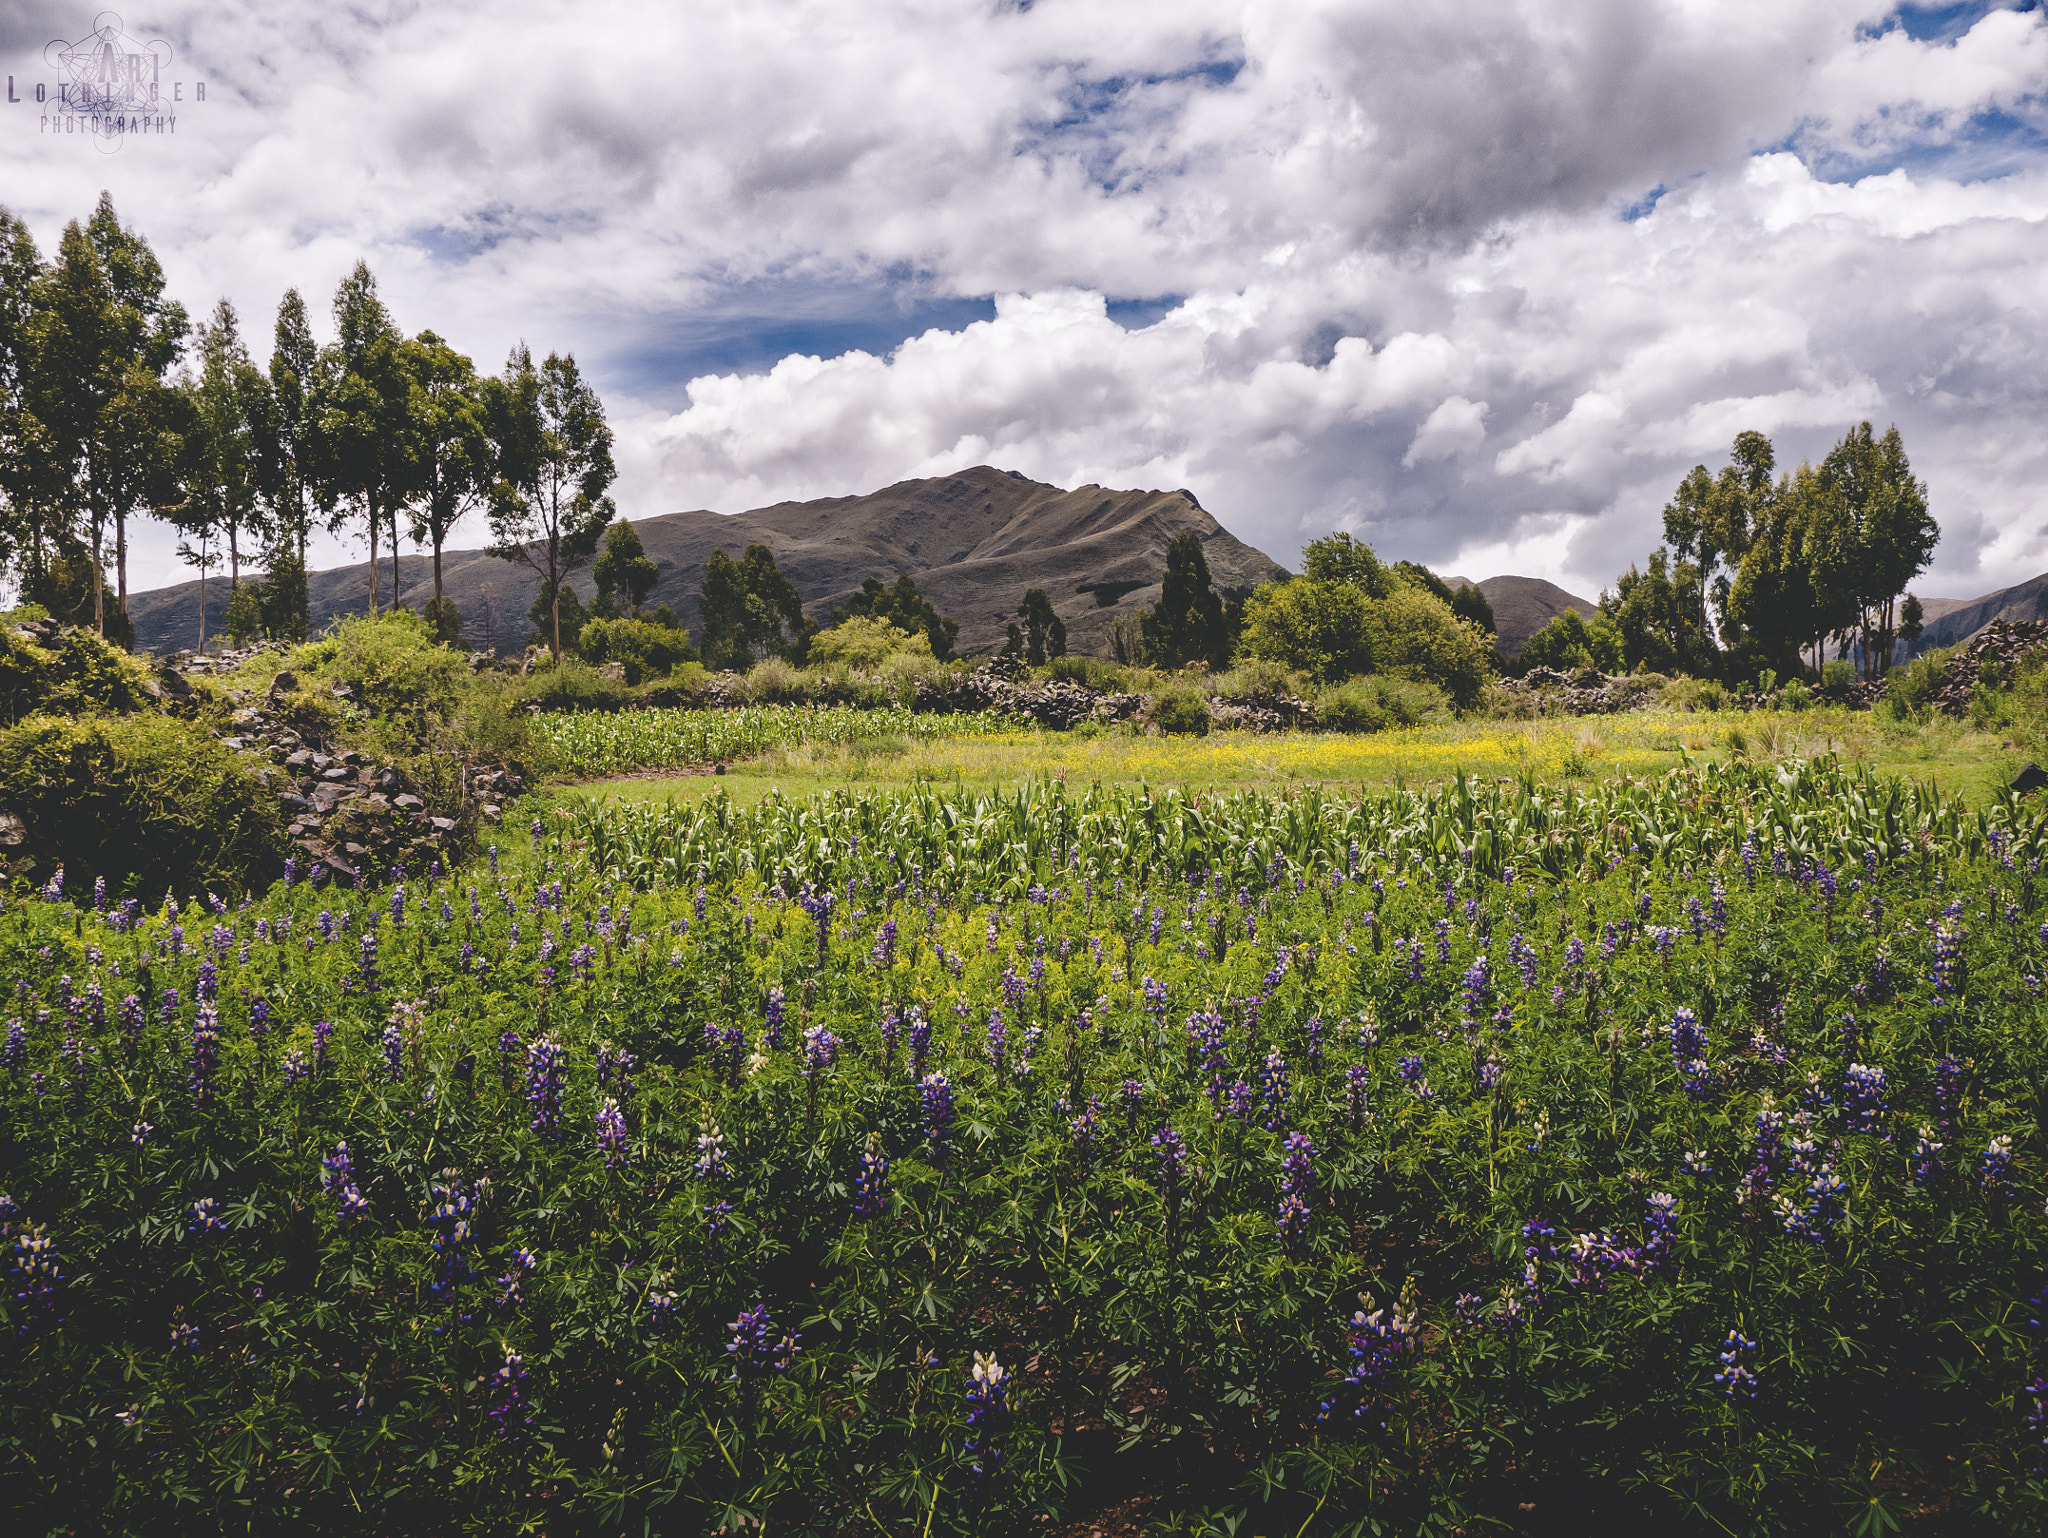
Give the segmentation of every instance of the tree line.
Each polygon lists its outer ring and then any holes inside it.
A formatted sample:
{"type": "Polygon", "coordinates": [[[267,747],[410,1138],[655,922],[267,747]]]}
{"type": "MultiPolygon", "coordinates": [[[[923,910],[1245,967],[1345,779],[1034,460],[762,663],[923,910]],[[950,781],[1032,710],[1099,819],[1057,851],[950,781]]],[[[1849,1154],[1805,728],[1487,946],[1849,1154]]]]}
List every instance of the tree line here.
{"type": "Polygon", "coordinates": [[[396,603],[401,539],[432,550],[434,590],[425,615],[436,633],[453,641],[462,621],[442,590],[442,549],[457,520],[476,511],[488,517],[492,554],[525,565],[540,578],[546,637],[560,655],[559,606],[569,575],[589,563],[616,511],[607,492],[616,475],[603,405],[568,353],[536,361],[522,342],[493,376],[430,330],[407,337],[393,321],[367,265],[359,261],[332,299],[333,343],[317,345],[302,295],[289,289],[278,306],[267,365],[253,357],[235,307],[225,297],[197,324],[165,291],[165,273],[148,244],[103,194],[91,218],[66,225],[53,258],[45,260],[22,221],[0,208],[0,572],[18,581],[22,597],[128,644],[128,521],[142,515],[171,524],[202,585],[202,646],[207,574],[225,565],[237,622],[285,638],[304,638],[307,620],[306,542],[314,526],[368,537],[367,612],[380,609],[379,549],[389,552],[391,600],[396,603]],[[245,568],[265,571],[262,583],[244,583],[245,568]]]}
{"type": "Polygon", "coordinates": [[[1867,420],[1850,429],[1819,462],[1780,472],[1770,438],[1752,430],[1738,434],[1718,474],[1699,464],[1683,478],[1663,512],[1664,542],[1639,570],[1633,564],[1601,598],[1591,622],[1572,612],[1558,617],[1524,645],[1521,664],[1689,674],[1738,683],[1762,677],[1819,676],[1832,647],[1837,661],[1853,659],[1865,680],[1879,679],[1891,667],[1898,645],[1922,634],[1923,605],[1907,588],[1927,567],[1940,536],[1923,481],[1915,476],[1896,425],[1879,436],[1867,420]]]}

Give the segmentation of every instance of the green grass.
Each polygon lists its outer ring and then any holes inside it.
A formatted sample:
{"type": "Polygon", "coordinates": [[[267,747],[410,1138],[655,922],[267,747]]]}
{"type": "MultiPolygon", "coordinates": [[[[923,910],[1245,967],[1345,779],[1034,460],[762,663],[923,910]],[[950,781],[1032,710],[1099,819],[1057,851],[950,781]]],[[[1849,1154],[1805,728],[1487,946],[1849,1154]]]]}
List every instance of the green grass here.
{"type": "Polygon", "coordinates": [[[1717,762],[1744,755],[1760,761],[1838,753],[1847,761],[1958,791],[1973,805],[1985,804],[2026,758],[2024,744],[1947,720],[1902,728],[1869,714],[1828,708],[1801,714],[1694,714],[1652,711],[1618,716],[1514,721],[1470,721],[1362,735],[1220,732],[1200,740],[1147,737],[1133,730],[1063,733],[1026,729],[915,741],[894,730],[853,742],[810,740],[731,760],[724,775],[655,776],[603,781],[577,787],[573,794],[623,802],[654,802],[724,791],[740,806],[752,806],[773,791],[798,798],[846,786],[882,788],[931,783],[986,789],[1047,776],[1075,783],[1142,783],[1195,790],[1439,783],[1455,776],[1510,776],[1532,769],[1545,782],[1651,775],[1690,757],[1717,762]]]}

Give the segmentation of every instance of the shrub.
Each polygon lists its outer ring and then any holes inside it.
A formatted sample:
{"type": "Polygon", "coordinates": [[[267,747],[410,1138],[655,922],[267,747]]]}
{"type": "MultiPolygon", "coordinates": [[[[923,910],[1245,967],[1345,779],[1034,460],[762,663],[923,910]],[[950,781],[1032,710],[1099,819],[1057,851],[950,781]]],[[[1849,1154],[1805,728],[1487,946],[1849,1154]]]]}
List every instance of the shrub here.
{"type": "Polygon", "coordinates": [[[1352,732],[1372,732],[1391,727],[1405,727],[1447,718],[1451,712],[1445,693],[1431,685],[1377,675],[1351,681],[1324,692],[1318,699],[1319,718],[1327,729],[1352,732]]]}
{"type": "Polygon", "coordinates": [[[576,648],[583,660],[595,666],[614,662],[622,666],[627,684],[637,685],[648,679],[665,676],[679,663],[696,658],[686,633],[638,619],[618,618],[588,620],[579,633],[576,648]]]}
{"type": "Polygon", "coordinates": [[[1311,692],[1308,681],[1279,661],[1263,658],[1248,658],[1214,681],[1218,698],[1233,701],[1280,696],[1305,697],[1311,692]]]}
{"type": "Polygon", "coordinates": [[[324,684],[352,683],[360,692],[362,706],[373,714],[446,722],[453,716],[471,678],[466,658],[435,641],[421,615],[401,607],[373,618],[357,617],[342,620],[326,643],[307,647],[298,656],[313,656],[311,671],[324,684]]]}
{"type": "Polygon", "coordinates": [[[1177,684],[1169,686],[1154,697],[1151,714],[1152,721],[1163,735],[1208,735],[1211,723],[1207,699],[1201,691],[1190,685],[1177,684]]]}
{"type": "Polygon", "coordinates": [[[628,703],[628,687],[617,679],[608,677],[565,653],[560,664],[539,667],[524,682],[518,697],[544,711],[601,711],[618,709],[628,703]]]}
{"type": "Polygon", "coordinates": [[[1376,671],[1431,684],[1445,691],[1460,710],[1472,707],[1495,668],[1491,637],[1467,620],[1459,619],[1443,601],[1423,589],[1401,585],[1387,598],[1369,605],[1368,626],[1376,671]]]}
{"type": "Polygon", "coordinates": [[[103,876],[112,890],[156,897],[168,890],[191,894],[264,885],[280,870],[287,845],[274,802],[260,791],[241,758],[194,724],[163,716],[87,716],[74,721],[38,714],[0,733],[0,801],[24,819],[37,850],[64,862],[69,883],[88,885],[103,876]]]}
{"type": "Polygon", "coordinates": [[[72,630],[54,649],[37,645],[5,624],[0,624],[0,724],[10,725],[34,713],[71,715],[83,712],[132,712],[150,704],[147,671],[138,659],[87,630],[72,630]]]}
{"type": "Polygon", "coordinates": [[[1726,693],[1718,682],[1687,677],[1682,677],[1667,685],[1660,693],[1660,702],[1668,708],[1692,712],[1721,710],[1726,702],[1726,693]]]}
{"type": "Polygon", "coordinates": [[[803,675],[799,670],[780,658],[771,657],[756,664],[745,674],[742,682],[748,700],[754,703],[802,703],[807,695],[803,675]]]}
{"type": "Polygon", "coordinates": [[[1812,707],[1816,702],[1816,695],[1802,680],[1794,679],[1786,684],[1779,694],[1778,703],[1781,709],[1794,712],[1802,712],[1812,707]]]}
{"type": "Polygon", "coordinates": [[[1621,634],[1609,617],[1597,613],[1590,623],[1575,610],[1565,609],[1525,641],[1515,663],[1523,672],[1539,665],[1565,671],[1591,666],[1609,674],[1622,671],[1624,651],[1621,634]]]}
{"type": "Polygon", "coordinates": [[[1106,659],[1079,654],[1068,654],[1051,660],[1039,674],[1047,681],[1074,684],[1101,692],[1129,692],[1131,679],[1127,669],[1106,659]]]}
{"type": "Polygon", "coordinates": [[[1824,660],[1821,672],[1821,687],[1826,690],[1845,690],[1857,681],[1856,666],[1846,659],[1824,660]]]}
{"type": "Polygon", "coordinates": [[[1247,604],[1239,653],[1299,672],[1322,684],[1370,670],[1375,665],[1371,639],[1367,631],[1368,600],[1359,588],[1345,582],[1326,582],[1304,577],[1258,587],[1247,604]]]}
{"type": "Polygon", "coordinates": [[[854,616],[812,637],[807,658],[812,665],[836,664],[872,670],[890,656],[902,653],[932,657],[930,640],[923,634],[910,634],[884,618],[872,616],[854,616]]]}

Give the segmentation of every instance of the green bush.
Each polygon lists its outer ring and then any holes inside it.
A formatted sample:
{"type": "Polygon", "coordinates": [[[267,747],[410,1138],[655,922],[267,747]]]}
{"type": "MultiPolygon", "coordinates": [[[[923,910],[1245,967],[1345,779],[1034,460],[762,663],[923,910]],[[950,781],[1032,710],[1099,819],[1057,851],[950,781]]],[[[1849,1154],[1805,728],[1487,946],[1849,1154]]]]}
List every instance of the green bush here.
{"type": "Polygon", "coordinates": [[[1208,735],[1211,723],[1207,699],[1201,691],[1191,685],[1177,684],[1169,686],[1154,697],[1151,714],[1152,721],[1163,735],[1208,735]]]}
{"type": "Polygon", "coordinates": [[[630,691],[622,681],[604,675],[566,652],[560,662],[552,665],[543,662],[518,686],[517,699],[545,711],[602,711],[622,708],[630,702],[630,691]]]}
{"type": "Polygon", "coordinates": [[[1823,662],[1821,677],[1822,688],[1828,690],[1846,690],[1858,680],[1855,665],[1845,659],[1834,659],[1823,662]]]}
{"type": "Polygon", "coordinates": [[[34,713],[71,715],[86,712],[132,712],[150,705],[147,670],[137,658],[86,630],[72,630],[53,650],[34,643],[8,625],[0,624],[0,725],[10,725],[34,713]]]}
{"type": "Polygon", "coordinates": [[[1778,699],[1779,708],[1796,713],[1812,708],[1817,701],[1815,693],[1802,680],[1794,679],[1786,684],[1780,692],[1778,699]]]}
{"type": "Polygon", "coordinates": [[[1725,706],[1727,699],[1726,692],[1718,682],[1681,676],[1665,686],[1660,693],[1660,703],[1668,708],[1693,712],[1705,711],[1718,712],[1725,706]]]}
{"type": "Polygon", "coordinates": [[[1621,634],[1610,617],[1597,613],[1590,623],[1575,610],[1567,609],[1555,616],[1525,642],[1515,662],[1524,671],[1539,665],[1566,672],[1590,666],[1610,675],[1623,669],[1624,649],[1621,634]]]}
{"type": "Polygon", "coordinates": [[[112,891],[156,898],[169,889],[180,893],[227,892],[262,886],[276,875],[288,850],[274,801],[254,781],[243,760],[197,725],[166,716],[89,716],[73,720],[38,714],[0,733],[0,803],[26,820],[34,847],[61,860],[74,887],[104,877],[112,891]]]}
{"type": "Polygon", "coordinates": [[[629,685],[668,675],[677,664],[695,659],[696,654],[685,632],[633,618],[592,619],[581,628],[575,648],[583,660],[595,666],[611,663],[621,664],[629,685]]]}
{"type": "Polygon", "coordinates": [[[1127,669],[1106,659],[1080,654],[1069,654],[1050,660],[1038,674],[1046,681],[1068,683],[1106,693],[1130,692],[1131,680],[1127,669]]]}
{"type": "Polygon", "coordinates": [[[801,703],[807,701],[809,692],[802,671],[780,658],[771,657],[753,665],[744,676],[743,684],[748,700],[756,704],[801,703]]]}
{"type": "Polygon", "coordinates": [[[1214,680],[1218,698],[1232,701],[1279,696],[1306,697],[1311,693],[1308,681],[1280,662],[1263,658],[1248,658],[1214,680]]]}
{"type": "Polygon", "coordinates": [[[362,707],[373,715],[444,723],[453,717],[468,688],[471,676],[466,657],[435,641],[423,617],[402,607],[374,617],[353,617],[339,622],[332,635],[293,654],[293,661],[301,659],[312,677],[324,685],[352,684],[360,691],[362,707]]]}
{"type": "Polygon", "coordinates": [[[1450,717],[1450,702],[1442,691],[1430,685],[1378,675],[1353,680],[1325,691],[1318,699],[1318,715],[1324,728],[1349,732],[1374,732],[1390,727],[1407,727],[1450,717]]]}
{"type": "Polygon", "coordinates": [[[864,669],[874,669],[890,656],[903,653],[932,657],[930,640],[923,634],[910,634],[884,618],[872,616],[853,616],[811,638],[807,661],[813,666],[836,664],[864,669]]]}
{"type": "Polygon", "coordinates": [[[1495,668],[1492,638],[1469,621],[1458,618],[1443,601],[1423,589],[1402,585],[1389,597],[1369,605],[1368,627],[1375,671],[1433,685],[1445,691],[1461,711],[1474,705],[1495,668]]]}
{"type": "Polygon", "coordinates": [[[1302,577],[1259,587],[1248,601],[1239,649],[1242,657],[1261,659],[1301,673],[1321,684],[1371,670],[1375,661],[1367,625],[1369,599],[1351,583],[1302,577]]]}

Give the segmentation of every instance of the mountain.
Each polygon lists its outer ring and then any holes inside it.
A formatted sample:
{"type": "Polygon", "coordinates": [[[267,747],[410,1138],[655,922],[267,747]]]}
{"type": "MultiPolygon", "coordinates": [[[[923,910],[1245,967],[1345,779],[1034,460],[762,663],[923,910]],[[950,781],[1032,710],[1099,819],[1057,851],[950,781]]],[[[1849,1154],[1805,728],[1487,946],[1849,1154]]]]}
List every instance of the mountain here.
{"type": "Polygon", "coordinates": [[[1583,618],[1591,619],[1597,611],[1596,605],[1542,579],[1502,574],[1476,583],[1494,613],[1498,651],[1510,659],[1519,653],[1524,642],[1567,608],[1576,609],[1583,618]]]}
{"type": "MultiPolygon", "coordinates": [[[[1190,528],[1202,538],[1213,581],[1219,589],[1249,588],[1285,574],[1277,562],[1233,537],[1186,491],[1109,490],[1092,484],[1068,491],[983,465],[946,477],[901,482],[866,495],[782,503],[733,515],[693,510],[631,520],[660,575],[647,604],[667,603],[695,634],[703,567],[719,546],[735,558],[752,542],[767,545],[817,621],[871,576],[890,581],[906,570],[941,613],[961,621],[957,649],[966,656],[998,651],[1027,587],[1045,588],[1065,626],[1071,651],[1108,654],[1110,623],[1158,601],[1169,541],[1190,528]]],[[[524,645],[538,582],[525,567],[468,550],[443,552],[444,591],[458,604],[470,645],[512,651],[524,645]]],[[[199,620],[198,583],[130,594],[138,647],[165,653],[196,644],[199,620]]],[[[308,576],[313,629],[367,606],[367,564],[360,563],[308,576]]],[[[401,601],[418,609],[431,595],[431,562],[410,554],[399,559],[401,601]]],[[[225,582],[208,582],[207,634],[218,633],[228,594],[225,582]]],[[[595,590],[587,567],[570,581],[585,602],[595,590]]],[[[381,600],[390,601],[390,561],[380,559],[381,600]]]]}
{"type": "Polygon", "coordinates": [[[1936,599],[1923,600],[1924,626],[1922,637],[1910,648],[1916,652],[1965,642],[1994,620],[2023,621],[2048,620],[2048,573],[1977,598],[1964,600],[1936,599]]]}

